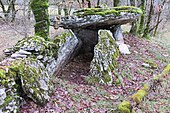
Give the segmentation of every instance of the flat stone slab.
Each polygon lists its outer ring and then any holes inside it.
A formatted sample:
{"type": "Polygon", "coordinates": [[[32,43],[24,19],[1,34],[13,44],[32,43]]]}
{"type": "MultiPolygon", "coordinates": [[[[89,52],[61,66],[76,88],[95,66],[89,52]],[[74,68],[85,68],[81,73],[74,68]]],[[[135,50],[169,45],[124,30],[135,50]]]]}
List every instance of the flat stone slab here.
{"type": "Polygon", "coordinates": [[[121,7],[103,8],[88,8],[76,11],[76,12],[73,13],[76,15],[68,17],[63,17],[62,19],[61,26],[66,29],[80,29],[78,28],[85,29],[95,29],[99,30],[100,29],[109,29],[115,25],[120,25],[132,22],[137,19],[139,18],[142,13],[141,9],[135,7],[129,6],[119,6],[121,7]]]}

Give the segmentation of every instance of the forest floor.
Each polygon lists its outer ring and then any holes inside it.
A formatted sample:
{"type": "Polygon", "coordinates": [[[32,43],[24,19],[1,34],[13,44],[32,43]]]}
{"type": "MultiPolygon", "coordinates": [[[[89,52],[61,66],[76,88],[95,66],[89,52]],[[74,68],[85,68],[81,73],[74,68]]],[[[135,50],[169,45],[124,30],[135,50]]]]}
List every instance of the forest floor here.
{"type": "MultiPolygon", "coordinates": [[[[169,44],[157,39],[148,40],[142,39],[125,33],[125,43],[131,46],[130,47],[131,55],[120,55],[118,59],[117,58],[118,65],[117,69],[113,72],[115,76],[115,84],[109,86],[97,84],[91,85],[87,83],[86,78],[88,74],[89,68],[90,63],[83,60],[79,57],[75,59],[66,66],[59,75],[56,75],[56,79],[55,81],[56,85],[54,93],[51,97],[49,101],[46,106],[40,107],[28,100],[24,103],[21,107],[20,113],[107,113],[113,113],[117,112],[117,105],[140,89],[144,83],[146,83],[155,75],[161,73],[163,69],[166,65],[170,63],[170,48],[169,44]],[[148,61],[158,64],[156,68],[143,67],[142,64],[148,61]]],[[[133,106],[133,109],[138,113],[170,113],[170,76],[163,77],[160,85],[157,86],[156,90],[150,92],[138,106],[133,106]]],[[[11,34],[7,35],[3,33],[8,33],[10,29],[7,27],[0,27],[1,30],[0,35],[0,54],[2,54],[2,50],[8,47],[12,47],[15,43],[23,37],[14,31],[12,30],[15,35],[11,34]]]]}

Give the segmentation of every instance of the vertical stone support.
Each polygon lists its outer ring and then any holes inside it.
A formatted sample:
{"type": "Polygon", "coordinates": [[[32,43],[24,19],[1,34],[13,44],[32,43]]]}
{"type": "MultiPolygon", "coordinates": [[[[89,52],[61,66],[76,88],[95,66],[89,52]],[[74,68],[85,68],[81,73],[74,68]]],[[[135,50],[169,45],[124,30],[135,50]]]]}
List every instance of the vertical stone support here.
{"type": "Polygon", "coordinates": [[[48,40],[49,32],[49,26],[50,24],[49,19],[48,8],[49,4],[48,6],[48,0],[32,0],[31,4],[30,4],[32,11],[33,11],[36,22],[35,27],[35,34],[42,37],[46,40],[48,40]]]}
{"type": "Polygon", "coordinates": [[[112,32],[113,36],[117,42],[122,43],[124,43],[122,30],[120,25],[115,25],[110,31],[112,32]]]}

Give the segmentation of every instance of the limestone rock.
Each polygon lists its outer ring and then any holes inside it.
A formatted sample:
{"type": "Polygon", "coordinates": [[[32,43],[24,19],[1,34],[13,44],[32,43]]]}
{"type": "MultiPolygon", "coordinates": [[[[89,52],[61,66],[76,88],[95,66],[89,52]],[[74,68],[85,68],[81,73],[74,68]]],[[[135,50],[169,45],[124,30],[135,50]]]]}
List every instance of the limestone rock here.
{"type": "Polygon", "coordinates": [[[19,69],[18,76],[22,77],[21,78],[21,82],[22,88],[24,93],[36,103],[39,105],[45,105],[49,98],[51,93],[52,93],[53,89],[53,85],[51,81],[53,81],[50,79],[52,79],[48,74],[45,69],[44,65],[39,61],[34,59],[26,58],[28,59],[25,59],[14,61],[15,65],[16,63],[21,67],[16,67],[19,69]]]}
{"type": "Polygon", "coordinates": [[[62,68],[64,66],[74,57],[79,48],[80,44],[77,38],[73,33],[74,32],[70,31],[68,33],[61,35],[55,39],[55,43],[56,42],[58,41],[60,46],[60,50],[59,48],[58,53],[57,60],[53,60],[51,64],[47,64],[47,71],[54,74],[54,73],[57,74],[58,74],[58,73],[62,68]]]}
{"type": "Polygon", "coordinates": [[[5,69],[0,69],[0,112],[3,113],[9,113],[14,112],[12,113],[17,113],[20,103],[21,99],[19,96],[19,94],[17,92],[17,87],[15,79],[9,76],[9,74],[7,77],[7,72],[10,73],[11,73],[11,71],[7,71],[8,67],[7,66],[3,68],[5,69]]]}
{"type": "Polygon", "coordinates": [[[130,6],[119,6],[121,7],[105,8],[88,8],[76,11],[75,13],[74,11],[75,16],[64,18],[62,18],[61,26],[68,29],[86,28],[93,29],[111,29],[109,28],[114,26],[112,25],[120,25],[125,24],[131,22],[140,17],[140,14],[143,12],[138,8],[130,6]]]}
{"type": "Polygon", "coordinates": [[[116,66],[117,66],[116,59],[118,57],[119,53],[117,46],[114,39],[110,34],[109,31],[105,30],[101,30],[100,32],[99,30],[99,43],[95,46],[94,53],[94,57],[91,63],[90,68],[91,66],[90,75],[92,76],[100,78],[99,81],[99,82],[109,84],[111,84],[113,80],[112,76],[113,76],[112,72],[113,72],[116,66]]]}
{"type": "Polygon", "coordinates": [[[11,55],[11,58],[17,59],[20,58],[26,58],[27,56],[28,55],[23,55],[16,53],[15,53],[11,55]]]}
{"type": "Polygon", "coordinates": [[[21,49],[16,53],[23,55],[31,55],[31,52],[29,52],[25,51],[21,49]]]}
{"type": "Polygon", "coordinates": [[[125,44],[122,43],[118,44],[118,45],[120,53],[125,55],[126,54],[131,54],[131,52],[129,50],[128,46],[125,44]]]}

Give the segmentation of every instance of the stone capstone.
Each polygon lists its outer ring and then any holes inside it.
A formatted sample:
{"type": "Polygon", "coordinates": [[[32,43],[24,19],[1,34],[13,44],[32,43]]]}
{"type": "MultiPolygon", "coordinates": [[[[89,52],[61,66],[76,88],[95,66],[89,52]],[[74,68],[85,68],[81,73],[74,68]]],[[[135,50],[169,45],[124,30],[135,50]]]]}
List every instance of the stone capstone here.
{"type": "Polygon", "coordinates": [[[61,27],[65,28],[66,29],[72,29],[72,30],[79,40],[79,43],[82,43],[82,45],[80,49],[79,54],[83,54],[89,56],[92,60],[94,53],[94,48],[97,43],[98,43],[98,30],[103,29],[109,30],[111,31],[113,36],[117,42],[122,54],[130,54],[130,52],[127,45],[125,44],[124,43],[123,36],[121,28],[121,25],[132,22],[139,18],[142,13],[141,9],[131,6],[118,6],[120,7],[104,8],[87,8],[76,11],[75,11],[73,16],[63,17],[61,20],[61,27]]]}
{"type": "Polygon", "coordinates": [[[131,6],[119,6],[121,7],[103,8],[88,8],[76,11],[75,13],[74,11],[74,16],[66,17],[62,18],[61,25],[63,28],[70,29],[75,29],[79,28],[84,29],[109,29],[115,25],[120,25],[128,23],[133,21],[139,18],[142,13],[141,9],[131,6]]]}

